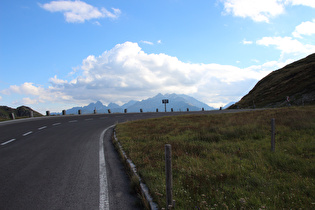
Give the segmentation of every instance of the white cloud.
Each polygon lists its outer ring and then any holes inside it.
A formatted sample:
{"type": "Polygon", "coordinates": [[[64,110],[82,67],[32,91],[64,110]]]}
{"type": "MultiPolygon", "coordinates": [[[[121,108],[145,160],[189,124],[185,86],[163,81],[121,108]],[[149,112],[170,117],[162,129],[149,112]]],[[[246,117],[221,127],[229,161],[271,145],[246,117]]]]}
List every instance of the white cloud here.
{"type": "Polygon", "coordinates": [[[302,35],[311,35],[315,34],[315,20],[314,18],[312,22],[310,21],[302,22],[300,25],[296,26],[294,32],[292,34],[293,36],[298,38],[302,38],[302,35]]]}
{"type": "Polygon", "coordinates": [[[224,9],[226,13],[234,15],[234,16],[246,18],[248,17],[252,19],[257,22],[266,22],[268,23],[270,18],[277,16],[284,13],[285,10],[284,7],[283,1],[275,0],[222,0],[224,5],[224,9]]]}
{"type": "Polygon", "coordinates": [[[55,77],[49,79],[50,82],[56,85],[63,85],[68,83],[68,81],[66,80],[62,80],[57,78],[57,75],[53,76],[55,77]]]}
{"type": "Polygon", "coordinates": [[[253,41],[248,41],[245,39],[241,42],[245,45],[253,44],[253,41]]]}
{"type": "Polygon", "coordinates": [[[293,5],[299,5],[308,6],[314,8],[315,8],[315,1],[313,0],[286,0],[286,3],[291,3],[293,5]]]}
{"type": "Polygon", "coordinates": [[[153,42],[147,41],[142,41],[140,42],[146,44],[150,45],[154,45],[153,42]]]}
{"type": "Polygon", "coordinates": [[[40,4],[40,8],[41,7],[46,10],[52,12],[62,12],[64,15],[67,22],[74,23],[76,22],[81,23],[85,22],[85,20],[96,19],[101,18],[105,18],[105,17],[113,19],[118,18],[122,12],[118,9],[114,8],[112,8],[113,12],[109,12],[107,9],[103,8],[99,9],[80,0],[75,0],[77,1],[52,1],[49,3],[44,4],[40,4]]]}
{"type": "Polygon", "coordinates": [[[298,54],[307,55],[315,52],[315,45],[305,44],[304,44],[297,40],[290,37],[263,37],[263,38],[257,41],[256,43],[259,45],[269,46],[272,45],[276,47],[276,49],[280,50],[282,54],[282,55],[287,54],[298,54]]]}
{"type": "Polygon", "coordinates": [[[31,83],[26,82],[20,86],[15,85],[11,85],[8,89],[1,91],[4,94],[8,95],[14,93],[20,94],[35,95],[40,95],[44,90],[45,89],[39,86],[39,88],[31,83]]]}
{"type": "Polygon", "coordinates": [[[297,6],[300,5],[315,8],[315,0],[222,0],[224,7],[224,13],[233,15],[237,17],[250,18],[256,22],[264,22],[269,23],[270,19],[285,13],[285,7],[289,5],[297,6]]]}

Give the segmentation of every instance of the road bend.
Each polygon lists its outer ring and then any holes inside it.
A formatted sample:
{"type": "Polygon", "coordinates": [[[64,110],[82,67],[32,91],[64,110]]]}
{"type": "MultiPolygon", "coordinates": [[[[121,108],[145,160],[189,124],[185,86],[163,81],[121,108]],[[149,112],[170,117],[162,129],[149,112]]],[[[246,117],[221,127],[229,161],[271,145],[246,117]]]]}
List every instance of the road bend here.
{"type": "MultiPolygon", "coordinates": [[[[132,194],[128,177],[110,140],[113,125],[120,122],[164,116],[168,115],[193,114],[191,113],[142,113],[82,115],[33,118],[25,120],[16,120],[0,123],[0,210],[11,209],[99,209],[103,210],[110,209],[139,209],[139,201],[136,195],[132,194]]],[[[217,112],[201,112],[206,113],[219,113],[217,112]]]]}

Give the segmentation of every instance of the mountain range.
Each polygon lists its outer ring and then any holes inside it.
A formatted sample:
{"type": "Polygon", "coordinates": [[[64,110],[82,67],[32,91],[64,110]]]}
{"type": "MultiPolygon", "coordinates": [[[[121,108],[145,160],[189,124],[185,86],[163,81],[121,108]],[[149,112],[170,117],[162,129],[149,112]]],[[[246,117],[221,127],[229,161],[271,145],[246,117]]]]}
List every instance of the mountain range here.
{"type": "Polygon", "coordinates": [[[121,106],[117,104],[113,103],[108,104],[107,106],[98,101],[95,103],[90,103],[89,105],[82,107],[74,107],[65,111],[68,114],[77,114],[80,109],[82,114],[93,113],[95,109],[97,113],[108,113],[109,108],[112,113],[120,112],[118,113],[123,113],[126,108],[128,112],[140,112],[140,108],[144,112],[155,112],[157,108],[159,112],[165,112],[165,104],[161,103],[163,99],[168,99],[169,103],[166,104],[166,111],[169,112],[173,109],[173,111],[187,111],[188,108],[190,112],[191,111],[200,111],[203,107],[205,111],[206,110],[213,110],[214,108],[209,106],[206,104],[195,99],[195,98],[182,94],[162,94],[160,93],[153,97],[140,101],[132,100],[125,104],[121,106]]]}

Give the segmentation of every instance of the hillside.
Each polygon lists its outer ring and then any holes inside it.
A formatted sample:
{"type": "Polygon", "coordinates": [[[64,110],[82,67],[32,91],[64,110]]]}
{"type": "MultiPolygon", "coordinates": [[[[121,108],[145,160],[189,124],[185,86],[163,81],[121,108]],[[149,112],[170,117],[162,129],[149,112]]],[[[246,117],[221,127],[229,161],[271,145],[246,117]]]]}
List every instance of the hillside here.
{"type": "Polygon", "coordinates": [[[315,193],[315,158],[314,153],[315,137],[315,106],[307,106],[303,107],[288,107],[230,114],[185,115],[135,121],[118,124],[115,128],[118,140],[123,148],[127,157],[135,164],[143,182],[147,185],[153,199],[158,205],[160,209],[166,206],[165,200],[165,144],[171,144],[172,148],[173,173],[173,198],[176,202],[176,209],[310,209],[314,209],[315,193]],[[275,152],[271,152],[270,133],[270,118],[276,118],[276,143],[275,152]]]}
{"type": "Polygon", "coordinates": [[[310,55],[305,58],[292,63],[282,68],[271,73],[258,82],[253,89],[238,102],[230,107],[228,108],[252,108],[255,104],[255,107],[259,108],[266,107],[281,107],[289,105],[286,99],[289,95],[289,101],[290,105],[315,104],[315,53],[310,55]]]}
{"type": "Polygon", "coordinates": [[[31,115],[31,111],[33,111],[33,116],[36,117],[43,116],[40,113],[35,111],[28,107],[24,106],[17,107],[16,109],[10,107],[4,106],[0,106],[0,120],[4,120],[11,119],[11,113],[15,113],[14,114],[16,118],[30,117],[31,115]]]}

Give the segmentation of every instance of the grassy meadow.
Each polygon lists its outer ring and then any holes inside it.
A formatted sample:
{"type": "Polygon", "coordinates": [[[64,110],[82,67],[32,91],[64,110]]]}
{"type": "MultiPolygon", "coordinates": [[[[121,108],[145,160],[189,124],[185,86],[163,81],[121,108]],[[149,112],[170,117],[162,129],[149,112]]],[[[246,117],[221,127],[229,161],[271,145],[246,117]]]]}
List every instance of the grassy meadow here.
{"type": "Polygon", "coordinates": [[[136,164],[138,172],[149,188],[154,201],[162,208],[166,206],[165,179],[164,144],[172,144],[173,188],[173,198],[176,202],[176,209],[300,209],[315,209],[315,106],[307,107],[295,107],[228,114],[206,115],[188,115],[136,121],[118,124],[116,128],[117,136],[128,156],[136,164]],[[276,118],[276,145],[275,152],[270,151],[271,118],[276,118]]]}

